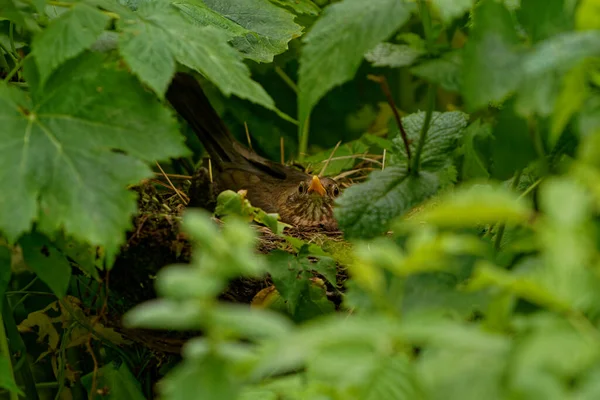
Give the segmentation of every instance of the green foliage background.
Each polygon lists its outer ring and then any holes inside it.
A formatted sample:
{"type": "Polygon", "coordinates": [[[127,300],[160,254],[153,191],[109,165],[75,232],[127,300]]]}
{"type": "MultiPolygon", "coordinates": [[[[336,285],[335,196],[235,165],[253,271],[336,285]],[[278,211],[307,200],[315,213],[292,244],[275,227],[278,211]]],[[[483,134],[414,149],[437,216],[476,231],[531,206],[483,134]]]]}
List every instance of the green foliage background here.
{"type": "MultiPolygon", "coordinates": [[[[600,1],[596,0],[177,0],[0,0],[0,293],[2,300],[0,331],[0,387],[9,398],[148,398],[154,393],[166,399],[600,399],[600,257],[598,235],[600,203],[600,1]],[[199,77],[214,105],[238,137],[245,141],[244,124],[248,125],[254,149],[278,161],[283,137],[286,158],[320,168],[338,142],[337,156],[385,154],[385,164],[365,181],[347,188],[337,202],[335,213],[348,245],[336,250],[288,237],[274,216],[256,210],[236,193],[221,194],[217,211],[225,223],[217,227],[207,212],[187,210],[182,225],[194,245],[191,266],[167,265],[156,277],[158,299],[137,305],[123,317],[127,327],[203,331],[184,345],[181,361],[152,376],[145,370],[151,351],[128,350],[126,339],[85,312],[104,305],[94,296],[74,290],[81,274],[92,279],[98,292],[121,251],[136,212],[136,193],[129,188],[152,176],[157,161],[176,174],[198,163],[203,153],[198,141],[166,105],[164,94],[175,71],[186,71],[199,77]],[[258,308],[217,300],[232,279],[270,274],[276,288],[258,308]],[[256,232],[247,225],[251,219],[268,227],[297,251],[256,254],[256,232]],[[91,368],[77,371],[78,353],[94,359],[91,368]],[[343,288],[337,286],[336,265],[349,276],[343,288]],[[392,98],[402,120],[397,123],[385,96],[392,98]],[[334,290],[343,300],[337,309],[326,293],[334,290]],[[25,340],[21,333],[36,331],[40,344],[25,340]]],[[[327,167],[333,176],[358,166],[356,158],[338,158],[327,167]]]]}

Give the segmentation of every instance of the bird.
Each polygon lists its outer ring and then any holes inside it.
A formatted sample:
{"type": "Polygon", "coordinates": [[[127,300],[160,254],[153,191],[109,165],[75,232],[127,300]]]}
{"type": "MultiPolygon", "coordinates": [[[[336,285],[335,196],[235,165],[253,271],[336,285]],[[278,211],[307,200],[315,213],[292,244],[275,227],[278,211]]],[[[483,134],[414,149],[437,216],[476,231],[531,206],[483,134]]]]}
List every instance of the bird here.
{"type": "Polygon", "coordinates": [[[246,197],[254,207],[258,207],[268,213],[278,213],[281,221],[299,228],[315,228],[328,231],[334,231],[338,229],[333,210],[335,200],[340,194],[340,187],[333,178],[310,175],[296,168],[269,160],[242,145],[233,136],[206,96],[198,80],[188,73],[177,72],[167,88],[166,98],[173,108],[189,125],[202,143],[210,157],[214,190],[220,192],[226,190],[246,190],[246,197]]]}

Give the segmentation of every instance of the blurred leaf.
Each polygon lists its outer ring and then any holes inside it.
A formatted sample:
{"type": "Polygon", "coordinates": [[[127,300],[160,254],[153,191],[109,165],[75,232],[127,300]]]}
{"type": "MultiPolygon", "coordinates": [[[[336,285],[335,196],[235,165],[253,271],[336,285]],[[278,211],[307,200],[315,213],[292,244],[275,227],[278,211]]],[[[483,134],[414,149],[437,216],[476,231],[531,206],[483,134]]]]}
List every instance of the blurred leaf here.
{"type": "Polygon", "coordinates": [[[47,28],[37,35],[32,43],[33,51],[40,74],[42,85],[53,71],[65,61],[74,57],[90,47],[98,38],[104,30],[110,19],[107,15],[96,8],[85,3],[75,3],[70,9],[59,17],[51,21],[47,28]]]}
{"type": "Polygon", "coordinates": [[[432,0],[431,2],[432,4],[438,12],[442,20],[448,25],[454,19],[461,16],[471,9],[475,0],[432,0]]]}
{"type": "Polygon", "coordinates": [[[559,95],[562,75],[559,71],[550,71],[545,74],[527,79],[522,82],[518,96],[515,103],[515,111],[520,115],[524,117],[531,117],[536,114],[542,117],[546,117],[551,115],[555,109],[557,97],[559,95]]]}
{"type": "Polygon", "coordinates": [[[346,0],[327,7],[310,31],[304,38],[305,45],[300,59],[298,108],[299,132],[303,132],[304,125],[312,109],[330,89],[347,81],[353,77],[361,63],[364,54],[389,36],[407,21],[414,7],[412,3],[402,0],[373,0],[366,2],[359,0],[346,0]]]}
{"type": "Polygon", "coordinates": [[[514,27],[513,20],[509,12],[503,4],[492,0],[482,0],[474,11],[473,21],[474,25],[464,51],[463,78],[462,93],[469,109],[476,109],[486,106],[491,101],[499,101],[518,87],[521,70],[521,57],[518,53],[520,42],[514,27]]]}
{"type": "Polygon", "coordinates": [[[395,218],[406,213],[412,208],[434,194],[438,188],[438,180],[436,176],[424,171],[420,172],[418,176],[408,175],[405,169],[398,167],[389,167],[382,171],[376,171],[370,174],[369,178],[366,182],[347,188],[338,200],[335,210],[335,216],[346,237],[351,238],[368,238],[373,237],[386,231],[391,221],[395,218]]]}
{"type": "Polygon", "coordinates": [[[445,53],[442,57],[422,62],[415,66],[411,67],[410,72],[417,76],[435,84],[439,84],[443,89],[453,92],[460,92],[463,79],[462,73],[463,63],[463,56],[461,51],[452,51],[454,52],[445,53]]]}
{"type": "Polygon", "coordinates": [[[424,50],[416,49],[409,45],[397,44],[384,42],[379,44],[365,54],[365,59],[370,62],[376,67],[390,67],[395,68],[412,65],[419,57],[425,53],[424,50]]]}
{"type": "Polygon", "coordinates": [[[440,226],[457,227],[466,227],[484,224],[492,224],[502,221],[511,224],[525,224],[531,215],[531,211],[524,201],[504,186],[495,186],[487,185],[474,185],[470,187],[462,187],[437,199],[411,218],[411,222],[425,222],[440,226]]]}
{"type": "MultiPolygon", "coordinates": [[[[258,62],[273,62],[273,56],[282,53],[288,49],[288,42],[302,33],[302,27],[294,23],[294,15],[287,11],[274,5],[268,0],[249,0],[242,2],[231,0],[213,0],[191,1],[182,0],[173,3],[195,26],[215,26],[225,31],[229,37],[231,44],[246,57],[258,62]]],[[[280,0],[276,3],[286,3],[290,6],[310,12],[311,1],[306,0],[300,1],[286,1],[280,0]]]]}
{"type": "Polygon", "coordinates": [[[489,178],[488,167],[482,158],[482,156],[478,150],[477,145],[479,141],[492,138],[492,128],[489,124],[480,122],[482,120],[477,120],[466,128],[465,133],[462,139],[462,143],[461,150],[463,158],[461,173],[461,177],[463,181],[471,179],[485,178],[489,178]]]}
{"type": "Polygon", "coordinates": [[[158,300],[147,301],[136,306],[123,316],[123,324],[127,327],[154,329],[185,330],[196,330],[201,328],[203,319],[206,317],[206,311],[202,309],[200,305],[194,302],[179,301],[164,299],[156,299],[158,300]]]}
{"type": "Polygon", "coordinates": [[[269,0],[272,2],[291,9],[295,12],[299,14],[306,14],[314,16],[318,15],[320,13],[320,9],[315,3],[310,0],[269,0]]]}
{"type": "Polygon", "coordinates": [[[555,145],[569,121],[576,112],[581,109],[586,100],[589,95],[587,80],[588,63],[583,62],[572,69],[565,75],[562,81],[562,87],[557,99],[552,117],[552,125],[548,141],[551,148],[555,145]]]}
{"type": "Polygon", "coordinates": [[[520,9],[517,11],[517,15],[524,27],[528,32],[534,43],[543,40],[570,29],[572,26],[571,20],[572,16],[572,6],[568,5],[569,1],[559,0],[545,1],[547,0],[522,0],[520,9]]]}
{"type": "Polygon", "coordinates": [[[67,259],[51,243],[46,237],[37,233],[32,233],[24,236],[18,241],[23,251],[23,256],[26,263],[37,275],[53,292],[59,299],[66,295],[71,275],[71,267],[67,259]]]}
{"type": "Polygon", "coordinates": [[[144,400],[145,398],[142,392],[140,383],[136,379],[124,362],[117,367],[114,362],[103,366],[98,370],[81,377],[81,382],[89,392],[92,386],[92,381],[96,379],[96,388],[100,389],[105,387],[109,389],[106,394],[102,396],[104,399],[111,400],[127,399],[130,400],[144,400]]]}
{"type": "Polygon", "coordinates": [[[537,154],[533,144],[527,121],[516,114],[513,105],[512,101],[504,105],[497,118],[497,122],[493,129],[494,140],[492,141],[491,160],[491,176],[503,180],[508,179],[514,175],[516,171],[525,167],[536,158],[537,154]]]}
{"type": "MultiPolygon", "coordinates": [[[[469,117],[467,114],[457,111],[443,113],[434,111],[432,115],[431,120],[421,155],[420,164],[421,170],[433,172],[443,168],[447,168],[452,160],[452,153],[463,134],[468,122],[469,117]]],[[[402,119],[402,122],[407,134],[413,157],[416,152],[425,118],[426,112],[419,112],[407,116],[402,119]]],[[[393,138],[394,149],[401,160],[406,162],[406,152],[404,143],[396,128],[393,133],[397,135],[393,138]]]]}
{"type": "Polygon", "coordinates": [[[208,354],[201,358],[185,360],[174,368],[169,373],[161,382],[160,392],[163,397],[169,399],[193,399],[229,400],[238,398],[239,385],[233,378],[227,362],[221,357],[212,354],[208,354]]]}
{"type": "Polygon", "coordinates": [[[17,385],[14,379],[12,372],[11,360],[8,355],[0,355],[0,387],[12,393],[17,394],[21,396],[25,396],[21,389],[17,385]]]}
{"type": "Polygon", "coordinates": [[[166,159],[187,154],[187,150],[170,114],[151,94],[143,90],[132,76],[107,63],[106,56],[98,53],[86,53],[67,62],[53,74],[42,90],[39,85],[34,62],[27,62],[25,71],[29,84],[31,99],[20,89],[0,84],[0,118],[3,122],[3,128],[0,132],[0,160],[3,167],[0,173],[0,192],[8,194],[0,197],[0,208],[13,212],[0,214],[0,229],[11,241],[30,229],[33,220],[37,218],[38,230],[52,235],[63,228],[65,234],[94,245],[103,245],[112,258],[124,238],[124,231],[131,226],[130,218],[136,208],[135,194],[127,190],[127,186],[151,175],[151,171],[143,162],[166,159]],[[15,164],[22,166],[14,171],[15,164]]]}
{"type": "Polygon", "coordinates": [[[287,224],[280,222],[278,214],[267,213],[257,207],[253,207],[246,197],[244,192],[235,192],[228,190],[220,193],[217,199],[217,205],[215,211],[215,215],[222,217],[232,216],[243,217],[248,221],[255,221],[268,227],[273,233],[278,234],[282,233],[287,224]]]}
{"type": "Polygon", "coordinates": [[[281,337],[289,334],[292,327],[288,319],[278,313],[263,309],[249,308],[245,305],[239,304],[221,304],[214,309],[212,316],[212,324],[215,324],[210,328],[226,332],[231,331],[240,337],[255,340],[281,337]]]}
{"type": "Polygon", "coordinates": [[[578,30],[595,30],[600,28],[600,1],[596,0],[584,0],[580,1],[575,14],[575,25],[578,30]]]}

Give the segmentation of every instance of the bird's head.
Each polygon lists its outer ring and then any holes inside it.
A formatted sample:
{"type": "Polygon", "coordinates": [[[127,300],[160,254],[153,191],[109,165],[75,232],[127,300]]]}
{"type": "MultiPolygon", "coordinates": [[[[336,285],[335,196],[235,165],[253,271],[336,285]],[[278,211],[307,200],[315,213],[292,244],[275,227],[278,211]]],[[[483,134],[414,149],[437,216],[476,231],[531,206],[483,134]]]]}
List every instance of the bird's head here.
{"type": "Polygon", "coordinates": [[[304,227],[317,227],[329,230],[337,229],[337,224],[333,216],[333,206],[335,198],[340,195],[340,189],[337,183],[332,178],[320,178],[315,175],[310,178],[303,180],[294,188],[290,189],[285,202],[282,206],[280,212],[282,219],[287,220],[294,225],[304,227]]]}

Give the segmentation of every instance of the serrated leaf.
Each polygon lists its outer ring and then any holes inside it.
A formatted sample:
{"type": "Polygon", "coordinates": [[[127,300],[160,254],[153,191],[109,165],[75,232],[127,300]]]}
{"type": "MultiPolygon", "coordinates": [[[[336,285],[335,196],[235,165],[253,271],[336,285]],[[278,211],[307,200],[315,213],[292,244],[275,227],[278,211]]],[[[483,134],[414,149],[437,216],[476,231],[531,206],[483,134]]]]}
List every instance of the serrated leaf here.
{"type": "MultiPolygon", "coordinates": [[[[452,153],[463,134],[468,122],[469,116],[463,112],[455,111],[450,112],[433,112],[425,142],[422,151],[420,161],[420,168],[429,171],[436,171],[449,165],[451,161],[452,153]]],[[[402,119],[402,123],[406,132],[410,144],[411,152],[414,158],[418,144],[421,132],[425,119],[426,112],[418,112],[407,116],[402,119]]],[[[403,140],[398,132],[398,128],[396,126],[393,133],[397,136],[393,138],[394,148],[399,159],[406,163],[406,151],[403,140]]]]}
{"type": "Polygon", "coordinates": [[[398,167],[389,167],[382,171],[373,172],[365,183],[354,185],[347,189],[337,201],[337,205],[334,212],[340,227],[348,238],[369,238],[385,232],[393,219],[407,212],[413,207],[431,196],[437,191],[439,183],[437,177],[429,172],[421,171],[418,176],[408,175],[405,169],[398,167]]]}
{"type": "Polygon", "coordinates": [[[385,42],[379,44],[365,54],[365,59],[370,62],[376,67],[390,67],[394,68],[412,65],[419,57],[425,53],[424,50],[416,49],[408,45],[389,43],[385,42]]]}
{"type": "Polygon", "coordinates": [[[441,57],[436,59],[426,61],[415,66],[410,69],[411,73],[432,83],[438,84],[443,88],[447,90],[456,92],[460,91],[462,83],[462,66],[463,68],[462,52],[458,51],[455,51],[445,54],[441,57]]]}
{"type": "Polygon", "coordinates": [[[36,233],[32,233],[24,236],[20,239],[19,244],[22,248],[24,261],[53,292],[59,298],[65,297],[71,276],[71,267],[65,256],[61,254],[57,248],[53,246],[47,238],[42,235],[36,233]]]}
{"type": "Polygon", "coordinates": [[[462,94],[469,109],[476,109],[485,106],[491,101],[500,101],[512,91],[518,87],[521,70],[521,57],[518,52],[520,42],[514,27],[512,17],[504,5],[494,0],[482,0],[474,11],[473,21],[474,26],[471,32],[464,51],[464,60],[462,94]]]}
{"type": "Polygon", "coordinates": [[[148,93],[143,90],[132,76],[105,63],[105,55],[86,53],[76,59],[69,61],[48,80],[42,92],[39,87],[34,63],[27,63],[25,71],[32,95],[30,100],[22,90],[0,84],[0,119],[4,128],[0,131],[0,158],[3,166],[0,173],[0,230],[12,241],[29,229],[37,218],[38,229],[51,235],[63,227],[67,234],[92,244],[105,246],[108,253],[114,252],[124,238],[124,231],[131,226],[130,218],[136,208],[134,193],[126,190],[126,186],[135,183],[152,173],[142,161],[153,161],[183,155],[187,152],[172,116],[148,93]]]}
{"type": "MultiPolygon", "coordinates": [[[[282,53],[288,49],[288,42],[302,33],[302,27],[294,23],[294,15],[283,9],[274,5],[268,0],[248,0],[241,2],[234,0],[204,0],[200,2],[190,2],[179,1],[172,3],[188,18],[199,26],[216,26],[225,30],[230,37],[232,45],[248,58],[258,62],[272,62],[274,55],[282,53]]],[[[299,3],[289,1],[288,3],[299,3]]]]}
{"type": "Polygon", "coordinates": [[[120,45],[126,45],[120,51],[125,53],[127,62],[142,81],[150,84],[155,89],[163,89],[165,81],[169,81],[172,68],[173,58],[180,63],[199,72],[218,87],[225,96],[235,95],[243,99],[247,99],[277,112],[273,100],[259,84],[251,79],[248,67],[243,63],[241,55],[227,43],[230,37],[225,31],[214,26],[200,27],[190,24],[170,4],[162,2],[143,2],[136,11],[119,20],[118,28],[122,31],[120,45]],[[136,51],[135,46],[137,42],[144,51],[136,51]],[[171,57],[171,60],[164,60],[163,57],[171,57]],[[154,40],[154,44],[145,43],[154,40]],[[154,67],[148,69],[148,63],[154,67]]]}
{"type": "Polygon", "coordinates": [[[527,121],[516,114],[513,106],[514,102],[510,101],[504,107],[498,116],[498,120],[493,129],[493,133],[494,139],[492,143],[491,159],[491,173],[493,177],[503,180],[508,179],[513,176],[516,171],[525,167],[536,158],[536,152],[529,131],[529,127],[527,121]]]}
{"type": "Polygon", "coordinates": [[[366,2],[362,0],[346,0],[327,7],[310,31],[304,38],[305,45],[300,59],[298,112],[299,118],[299,132],[303,132],[305,123],[312,109],[317,103],[330,89],[351,79],[358,69],[365,53],[387,38],[408,20],[415,4],[404,0],[373,0],[366,2]]]}
{"type": "Polygon", "coordinates": [[[319,14],[321,10],[313,1],[309,0],[269,0],[272,2],[291,9],[295,12],[299,14],[306,14],[310,15],[315,16],[319,14]]]}
{"type": "Polygon", "coordinates": [[[144,82],[147,84],[162,98],[175,71],[175,60],[168,43],[166,42],[164,32],[149,21],[145,21],[142,16],[139,20],[132,19],[128,19],[119,40],[119,51],[125,61],[130,67],[133,72],[144,82]]]}
{"type": "Polygon", "coordinates": [[[454,19],[461,16],[471,9],[474,3],[474,0],[432,0],[431,3],[437,10],[441,18],[446,24],[450,23],[454,19]]]}
{"type": "Polygon", "coordinates": [[[548,141],[551,148],[555,145],[567,124],[574,114],[582,108],[589,94],[587,75],[589,63],[583,62],[572,69],[563,77],[561,90],[557,98],[552,117],[552,124],[548,141]]]}
{"type": "Polygon", "coordinates": [[[502,186],[480,185],[476,185],[467,188],[463,187],[443,197],[411,218],[415,223],[424,222],[441,226],[460,227],[476,226],[482,224],[493,224],[501,221],[517,224],[526,222],[531,215],[531,211],[524,201],[508,189],[502,186]]]}
{"type": "Polygon", "coordinates": [[[59,17],[51,21],[47,28],[35,37],[32,44],[34,54],[42,82],[45,82],[52,72],[65,61],[74,57],[90,47],[102,34],[110,18],[96,8],[81,2],[75,4],[66,12],[59,17]]]}

